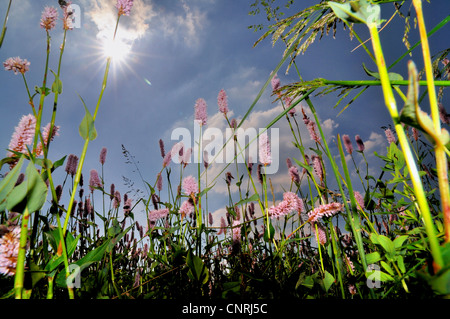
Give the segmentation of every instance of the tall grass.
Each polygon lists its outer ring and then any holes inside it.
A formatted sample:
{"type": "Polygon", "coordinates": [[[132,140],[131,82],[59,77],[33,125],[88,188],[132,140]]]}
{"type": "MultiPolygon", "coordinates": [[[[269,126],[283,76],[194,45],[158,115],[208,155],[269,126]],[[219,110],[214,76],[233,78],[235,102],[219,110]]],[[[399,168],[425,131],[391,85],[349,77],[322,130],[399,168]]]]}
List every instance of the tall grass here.
{"type": "MultiPolygon", "coordinates": [[[[56,121],[58,98],[62,93],[61,64],[69,28],[65,28],[53,84],[47,89],[52,27],[46,30],[47,53],[42,87],[33,95],[29,93],[24,64],[18,72],[22,74],[32,110],[32,137],[27,136],[24,123],[15,130],[20,140],[1,164],[10,166],[0,183],[1,262],[0,293],[3,298],[65,299],[110,298],[270,298],[296,297],[301,298],[379,299],[388,298],[447,298],[450,294],[448,158],[449,151],[448,116],[438,105],[435,86],[448,87],[448,65],[443,67],[445,54],[433,61],[430,53],[420,0],[414,0],[424,59],[426,81],[420,81],[413,62],[408,63],[409,80],[403,81],[388,71],[379,37],[380,17],[377,13],[392,6],[391,1],[361,1],[322,2],[283,20],[277,16],[277,11],[266,10],[277,21],[259,41],[272,34],[274,41],[282,40],[286,45],[285,53],[240,121],[228,118],[225,91],[220,92],[219,109],[229,127],[236,135],[270,84],[275,101],[281,104],[283,111],[266,125],[267,132],[275,124],[288,126],[298,155],[287,161],[287,188],[284,184],[282,198],[278,198],[267,167],[272,160],[266,131],[244,146],[233,134],[222,147],[232,144],[233,160],[220,167],[213,159],[195,165],[196,177],[187,174],[191,151],[179,143],[168,149],[160,142],[162,160],[154,181],[141,176],[149,194],[132,197],[116,188],[116,184],[105,185],[106,149],[101,150],[99,168],[89,168],[89,182],[84,165],[89,144],[97,135],[95,122],[107,84],[111,58],[107,57],[103,81],[93,116],[87,107],[78,133],[85,142],[79,156],[72,154],[52,162],[48,157],[51,141],[57,132],[56,121]],[[336,135],[337,155],[333,153],[312,98],[315,93],[328,94],[342,89],[344,96],[362,87],[345,109],[367,90],[380,87],[390,114],[397,138],[390,142],[384,154],[375,154],[383,163],[378,176],[369,175],[369,166],[363,141],[357,136],[355,150],[349,136],[336,135]],[[370,81],[333,81],[319,78],[313,81],[304,81],[296,62],[299,53],[307,49],[319,34],[339,27],[342,23],[347,26],[376,64],[379,72],[365,71],[375,79],[370,81]],[[223,180],[227,190],[227,204],[218,222],[210,212],[212,189],[223,180]],[[300,79],[297,83],[281,85],[276,74],[288,60],[300,79]],[[431,109],[431,118],[419,108],[419,85],[427,87],[431,109]],[[44,101],[53,97],[52,119],[46,132],[41,126],[44,101]],[[366,24],[371,34],[372,52],[357,34],[357,23],[366,24]],[[245,155],[246,149],[257,142],[259,150],[259,162],[255,163],[245,155]],[[65,164],[65,177],[60,183],[53,179],[54,171],[63,169],[65,164]],[[144,207],[145,221],[135,219],[135,212],[144,207]],[[397,98],[404,103],[403,110],[398,109],[397,98]],[[33,99],[38,96],[39,104],[36,111],[33,99]],[[358,178],[352,178],[351,171],[357,171],[358,178]],[[51,205],[45,205],[47,197],[51,197],[51,205]]],[[[128,1],[119,1],[114,36],[130,8],[128,1]]],[[[122,146],[125,159],[139,169],[131,154],[122,146]]],[[[196,119],[207,121],[200,109],[196,111],[196,119]]],[[[433,33],[446,25],[446,19],[433,33]]],[[[398,6],[393,14],[400,14],[398,6]]]]}

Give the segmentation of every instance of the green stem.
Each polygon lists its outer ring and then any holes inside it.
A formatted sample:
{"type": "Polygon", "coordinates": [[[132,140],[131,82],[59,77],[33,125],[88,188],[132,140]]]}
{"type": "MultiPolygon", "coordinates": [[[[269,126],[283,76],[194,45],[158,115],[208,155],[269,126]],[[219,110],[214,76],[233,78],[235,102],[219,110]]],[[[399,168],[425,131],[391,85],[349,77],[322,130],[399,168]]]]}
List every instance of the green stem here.
{"type": "Polygon", "coordinates": [[[2,31],[0,37],[0,49],[2,45],[5,37],[7,28],[6,26],[9,15],[10,8],[11,6],[12,0],[10,0],[9,3],[6,13],[3,25],[2,31]]]}
{"type": "Polygon", "coordinates": [[[16,271],[14,283],[15,293],[15,299],[22,299],[23,294],[24,280],[24,274],[26,258],[26,252],[28,237],[28,228],[30,216],[30,213],[27,206],[23,213],[22,220],[20,238],[20,243],[19,250],[17,258],[16,271]]]}
{"type": "MultiPolygon", "coordinates": [[[[422,44],[422,49],[426,75],[429,100],[435,134],[441,134],[441,129],[439,113],[432,66],[428,40],[422,9],[422,4],[421,0],[413,0],[413,4],[417,13],[420,36],[422,44]]],[[[449,183],[447,169],[447,163],[445,151],[446,147],[436,138],[435,155],[436,153],[436,165],[438,176],[439,186],[441,198],[442,211],[444,216],[445,226],[445,233],[446,243],[450,242],[450,202],[449,183]]]]}
{"type": "MultiPolygon", "coordinates": [[[[89,136],[87,136],[80,157],[75,178],[73,189],[67,211],[66,217],[63,228],[63,233],[65,234],[67,230],[68,223],[70,218],[70,212],[73,206],[74,201],[77,188],[81,178],[82,167],[83,167],[87,151],[88,146],[90,141],[89,136]]],[[[93,117],[94,123],[98,113],[99,107],[105,90],[107,85],[107,80],[109,72],[111,61],[111,57],[108,57],[107,59],[105,71],[104,75],[101,90],[98,99],[93,117]]],[[[117,19],[114,33],[113,40],[115,39],[120,19],[120,14],[117,19]]]]}
{"type": "Polygon", "coordinates": [[[388,74],[381,46],[377,28],[375,24],[370,24],[368,27],[372,37],[372,42],[374,51],[377,61],[377,65],[379,70],[385,102],[395,126],[399,142],[405,156],[405,160],[408,168],[416,197],[425,226],[429,241],[432,255],[435,262],[439,267],[443,267],[443,261],[435,229],[433,224],[430,210],[420,177],[409,145],[407,137],[402,126],[399,121],[399,115],[388,74]]]}

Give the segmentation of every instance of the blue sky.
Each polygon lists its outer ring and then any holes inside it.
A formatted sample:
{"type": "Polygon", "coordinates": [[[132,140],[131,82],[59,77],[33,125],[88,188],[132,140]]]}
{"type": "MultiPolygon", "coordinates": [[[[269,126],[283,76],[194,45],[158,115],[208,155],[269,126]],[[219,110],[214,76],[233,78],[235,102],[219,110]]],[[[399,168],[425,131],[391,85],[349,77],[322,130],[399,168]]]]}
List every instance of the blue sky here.
{"type": "MultiPolygon", "coordinates": [[[[209,125],[225,129],[225,123],[217,111],[217,94],[222,89],[226,90],[232,117],[242,118],[274,68],[281,59],[284,48],[281,44],[272,45],[269,38],[253,48],[253,44],[262,34],[248,29],[249,25],[267,23],[264,13],[254,16],[248,15],[252,1],[234,0],[136,0],[131,16],[121,18],[118,34],[127,38],[132,50],[122,63],[113,63],[96,123],[98,138],[90,143],[83,172],[86,180],[90,169],[101,169],[98,159],[101,148],[106,147],[108,152],[105,168],[105,181],[108,189],[111,182],[124,194],[127,190],[121,176],[133,179],[137,188],[145,189],[133,165],[126,164],[122,152],[122,143],[134,157],[145,180],[153,184],[162,162],[157,141],[163,138],[167,152],[176,141],[170,141],[171,132],[178,127],[192,129],[195,100],[204,98],[208,106],[209,125]]],[[[56,124],[60,126],[60,134],[51,145],[50,158],[56,160],[71,153],[80,155],[84,142],[78,134],[78,126],[84,114],[83,107],[77,95],[81,95],[90,110],[94,110],[101,85],[105,64],[100,37],[105,34],[113,34],[110,17],[115,15],[114,0],[93,1],[80,0],[72,2],[80,7],[81,15],[81,26],[69,32],[62,67],[63,92],[59,100],[56,124]]],[[[331,142],[337,134],[361,135],[366,144],[368,157],[371,163],[378,163],[372,152],[384,153],[387,144],[381,127],[391,124],[378,87],[369,90],[345,112],[337,118],[340,108],[332,109],[337,100],[335,95],[317,97],[313,99],[326,133],[331,142]]],[[[38,26],[41,13],[45,5],[58,6],[56,0],[49,1],[13,0],[6,37],[0,52],[1,61],[16,55],[32,62],[26,77],[31,88],[41,83],[45,56],[45,31],[38,26]]],[[[327,36],[313,44],[305,54],[298,57],[297,62],[304,79],[309,80],[319,77],[337,80],[368,79],[362,68],[362,62],[374,70],[374,65],[361,48],[351,52],[359,43],[349,40],[348,31],[338,30],[336,37],[327,36]]],[[[31,113],[22,79],[10,72],[2,71],[0,75],[1,90],[0,145],[6,149],[14,129],[22,115],[31,113]]],[[[388,63],[393,61],[404,52],[405,48],[401,41],[404,27],[402,20],[396,19],[380,34],[388,63]]],[[[291,145],[286,120],[281,120],[278,126],[280,130],[280,173],[273,177],[274,185],[289,187],[285,158],[299,156],[291,145]]],[[[260,128],[268,124],[281,109],[267,90],[260,99],[246,125],[260,128]]],[[[450,2],[445,0],[432,0],[430,4],[423,2],[429,30],[450,13],[450,2]]],[[[62,25],[60,21],[52,34],[52,53],[50,59],[50,68],[56,69],[62,35],[62,25]]],[[[438,52],[448,47],[448,25],[430,39],[431,51],[438,52]]],[[[210,199],[218,208],[223,207],[224,187],[215,187],[210,199]]],[[[286,64],[278,74],[283,85],[298,80],[294,71],[284,74],[286,64]]],[[[285,15],[292,14],[317,1],[297,0],[285,15]]],[[[52,97],[45,103],[44,124],[50,120],[52,97]]],[[[406,59],[393,70],[407,77],[406,59]]],[[[422,57],[420,50],[416,49],[411,56],[420,69],[422,57]]],[[[411,29],[409,42],[414,43],[418,40],[417,30],[411,29]]],[[[359,25],[357,31],[363,39],[367,39],[367,31],[359,25]]],[[[0,7],[0,17],[4,17],[7,2],[3,1],[0,7]]],[[[196,165],[189,165],[187,173],[196,174],[196,165]]],[[[381,12],[386,20],[392,12],[381,12]]],[[[448,98],[444,98],[444,105],[448,104],[448,98]]]]}

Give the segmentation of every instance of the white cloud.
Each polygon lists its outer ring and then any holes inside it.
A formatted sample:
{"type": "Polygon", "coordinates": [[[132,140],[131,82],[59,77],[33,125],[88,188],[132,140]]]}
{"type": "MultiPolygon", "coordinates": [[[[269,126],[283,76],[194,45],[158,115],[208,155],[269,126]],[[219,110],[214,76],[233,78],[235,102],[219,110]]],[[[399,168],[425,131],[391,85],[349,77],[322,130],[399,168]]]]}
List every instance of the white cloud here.
{"type": "MultiPolygon", "coordinates": [[[[156,14],[151,3],[140,0],[135,0],[130,15],[121,17],[120,24],[117,33],[117,37],[129,45],[132,45],[134,41],[143,37],[146,33],[149,27],[149,22],[156,14]]],[[[117,10],[115,6],[117,0],[99,0],[89,1],[83,0],[82,3],[84,10],[84,16],[95,24],[98,30],[97,34],[97,38],[103,40],[112,38],[117,20],[117,10]]]]}
{"type": "Polygon", "coordinates": [[[173,38],[177,42],[182,40],[187,47],[194,47],[199,44],[201,36],[201,30],[203,30],[208,23],[206,13],[197,7],[190,6],[186,1],[182,0],[178,3],[181,7],[181,14],[174,11],[164,12],[158,17],[158,22],[154,24],[155,28],[164,35],[173,38]]]}

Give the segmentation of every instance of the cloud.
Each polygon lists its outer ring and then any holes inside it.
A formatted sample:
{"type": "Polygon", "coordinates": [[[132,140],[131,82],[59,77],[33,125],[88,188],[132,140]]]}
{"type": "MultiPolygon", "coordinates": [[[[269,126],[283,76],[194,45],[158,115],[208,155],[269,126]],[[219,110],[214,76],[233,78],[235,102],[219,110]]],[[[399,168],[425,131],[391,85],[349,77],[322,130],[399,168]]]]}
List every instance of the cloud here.
{"type": "Polygon", "coordinates": [[[165,10],[159,15],[157,24],[155,22],[155,28],[165,36],[168,36],[172,38],[177,42],[181,40],[187,47],[194,47],[199,44],[201,35],[200,31],[204,29],[207,24],[206,12],[201,11],[199,7],[195,7],[188,5],[186,1],[182,0],[179,3],[181,13],[174,10],[169,11],[171,12],[164,12],[165,10]]]}
{"type": "MultiPolygon", "coordinates": [[[[117,37],[131,46],[134,41],[143,37],[146,33],[149,27],[149,22],[156,14],[151,3],[145,2],[142,0],[135,0],[129,17],[121,17],[120,25],[118,30],[117,37]]],[[[83,0],[82,3],[86,9],[85,13],[85,17],[89,19],[95,24],[98,30],[96,37],[103,40],[112,38],[117,19],[117,10],[115,6],[117,0],[99,0],[89,1],[83,0]]]]}

